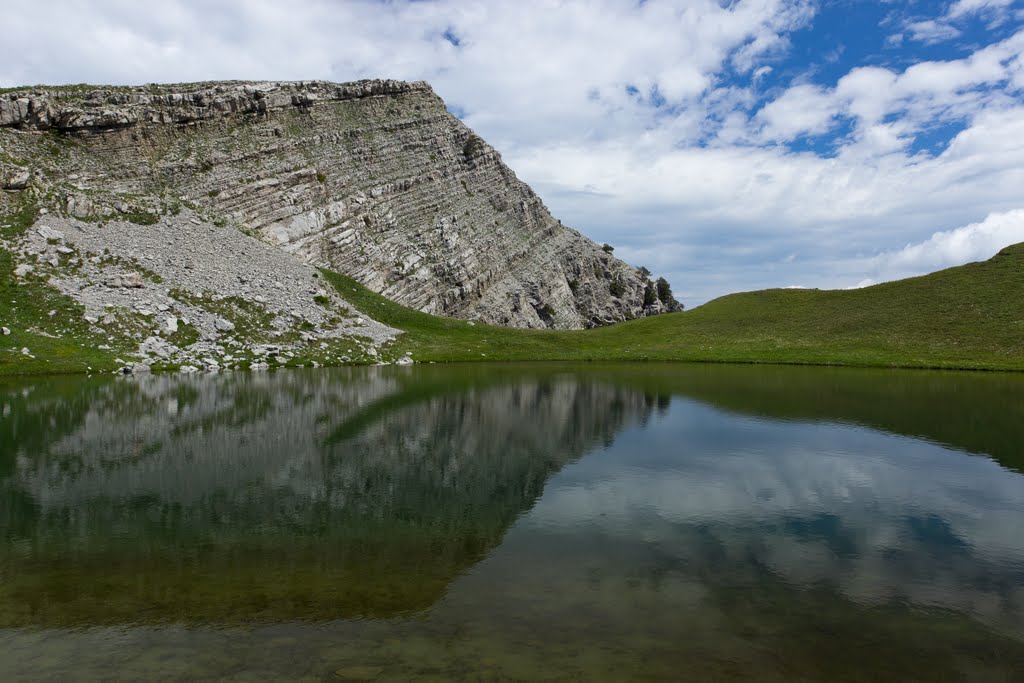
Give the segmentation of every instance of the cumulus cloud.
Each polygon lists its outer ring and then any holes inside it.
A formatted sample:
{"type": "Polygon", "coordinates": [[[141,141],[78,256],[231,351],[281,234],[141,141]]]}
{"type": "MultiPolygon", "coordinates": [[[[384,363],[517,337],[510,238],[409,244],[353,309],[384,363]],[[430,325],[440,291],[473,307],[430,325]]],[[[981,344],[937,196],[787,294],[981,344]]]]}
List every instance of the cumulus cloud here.
{"type": "Polygon", "coordinates": [[[970,224],[950,231],[937,232],[923,242],[908,245],[900,250],[881,253],[870,260],[868,269],[880,280],[890,280],[922,274],[949,267],[990,258],[1005,246],[1024,241],[1024,208],[1010,211],[990,214],[983,221],[970,224]]]}
{"type": "Polygon", "coordinates": [[[820,87],[810,84],[795,85],[786,91],[778,98],[764,106],[757,115],[758,120],[764,124],[763,135],[768,140],[788,141],[800,135],[807,134],[815,135],[828,131],[832,126],[834,119],[839,112],[840,106],[836,99],[820,87]]]}
{"type": "Polygon", "coordinates": [[[880,122],[898,120],[904,145],[911,143],[914,134],[938,123],[966,120],[990,105],[1000,106],[1009,103],[1004,91],[992,88],[1019,78],[1024,47],[1024,31],[1005,40],[978,50],[961,59],[941,61],[923,61],[912,65],[901,72],[875,66],[855,68],[840,78],[832,89],[804,83],[794,85],[763,107],[757,117],[765,126],[763,132],[769,139],[789,140],[799,135],[819,135],[839,125],[843,118],[852,119],[862,136],[880,122]]]}

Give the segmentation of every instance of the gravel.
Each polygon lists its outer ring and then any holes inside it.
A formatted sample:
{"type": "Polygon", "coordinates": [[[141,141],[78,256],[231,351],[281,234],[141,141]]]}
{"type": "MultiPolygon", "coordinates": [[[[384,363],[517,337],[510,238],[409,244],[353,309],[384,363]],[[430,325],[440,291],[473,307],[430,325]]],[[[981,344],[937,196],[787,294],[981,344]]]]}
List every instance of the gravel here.
{"type": "MultiPolygon", "coordinates": [[[[176,216],[166,216],[151,226],[118,221],[86,222],[49,215],[42,216],[21,245],[22,257],[38,256],[35,268],[49,271],[51,283],[84,305],[86,321],[101,328],[114,324],[119,311],[131,310],[145,321],[147,332],[135,332],[139,346],[137,365],[160,362],[211,369],[223,367],[222,355],[246,356],[254,367],[277,355],[291,357],[331,340],[364,356],[379,357],[379,348],[400,333],[363,315],[320,280],[316,269],[298,258],[229,226],[217,227],[188,210],[176,216]],[[259,333],[265,337],[295,336],[301,330],[299,340],[264,343],[245,338],[223,314],[228,296],[243,299],[271,323],[259,333]],[[200,340],[182,349],[163,337],[176,333],[180,324],[191,324],[198,332],[200,340]]],[[[24,263],[18,276],[33,269],[24,263]]]]}

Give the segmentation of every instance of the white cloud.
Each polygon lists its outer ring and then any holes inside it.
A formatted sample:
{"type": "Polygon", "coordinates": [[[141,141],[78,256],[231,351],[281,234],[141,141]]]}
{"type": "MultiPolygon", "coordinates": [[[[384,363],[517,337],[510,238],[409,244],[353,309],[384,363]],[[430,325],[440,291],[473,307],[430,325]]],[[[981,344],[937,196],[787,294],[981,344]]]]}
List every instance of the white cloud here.
{"type": "MultiPolygon", "coordinates": [[[[945,61],[923,61],[912,65],[900,73],[881,67],[858,67],[841,77],[832,89],[805,83],[794,85],[764,107],[757,118],[765,124],[764,134],[770,139],[788,140],[802,134],[822,134],[838,124],[842,116],[854,117],[863,133],[887,118],[898,117],[899,125],[888,129],[907,144],[912,141],[914,133],[924,130],[938,122],[963,120],[993,104],[997,105],[1009,101],[1004,91],[991,89],[1003,83],[1016,83],[1024,70],[1021,57],[1024,46],[1024,31],[1003,41],[978,50],[965,58],[945,61]]],[[[883,146],[887,153],[892,146],[883,146]]]]}
{"type": "Polygon", "coordinates": [[[990,214],[983,221],[971,224],[952,230],[934,233],[929,239],[919,243],[908,245],[901,250],[882,253],[869,260],[868,269],[879,280],[883,281],[923,274],[940,269],[990,258],[1007,245],[1024,242],[1024,208],[1010,211],[990,214]]]}
{"type": "Polygon", "coordinates": [[[988,20],[990,28],[997,26],[1008,20],[1011,15],[1010,10],[1014,0],[955,0],[941,17],[934,19],[908,20],[904,26],[906,34],[898,34],[889,37],[890,41],[897,44],[907,35],[914,40],[927,44],[936,44],[959,37],[963,33],[954,24],[962,24],[971,17],[979,16],[988,20]]]}
{"type": "Polygon", "coordinates": [[[765,139],[777,141],[789,141],[800,135],[807,134],[820,134],[830,130],[835,116],[839,113],[840,105],[835,98],[818,86],[807,84],[794,86],[761,109],[757,116],[758,120],[764,124],[762,134],[765,139]]]}
{"type": "Polygon", "coordinates": [[[955,38],[961,35],[960,31],[950,24],[941,21],[931,20],[924,20],[922,21],[914,22],[907,25],[907,30],[913,39],[919,41],[931,44],[955,38]]]}
{"type": "Polygon", "coordinates": [[[987,12],[999,12],[1009,9],[1015,0],[957,0],[950,6],[946,16],[953,20],[973,14],[987,12]]]}

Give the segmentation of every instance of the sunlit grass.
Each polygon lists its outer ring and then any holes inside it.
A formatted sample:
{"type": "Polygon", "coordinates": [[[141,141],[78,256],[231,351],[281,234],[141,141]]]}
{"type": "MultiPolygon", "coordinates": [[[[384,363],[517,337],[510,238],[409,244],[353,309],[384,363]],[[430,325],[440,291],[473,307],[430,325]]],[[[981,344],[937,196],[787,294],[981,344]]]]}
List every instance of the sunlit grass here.
{"type": "Polygon", "coordinates": [[[360,310],[382,322],[405,331],[396,345],[419,361],[530,360],[639,360],[825,364],[864,366],[1024,370],[1024,246],[1007,247],[992,259],[913,278],[856,290],[825,291],[776,289],[728,295],[688,312],[641,319],[587,331],[559,331],[511,329],[428,315],[397,305],[344,276],[324,270],[324,277],[360,310]]]}

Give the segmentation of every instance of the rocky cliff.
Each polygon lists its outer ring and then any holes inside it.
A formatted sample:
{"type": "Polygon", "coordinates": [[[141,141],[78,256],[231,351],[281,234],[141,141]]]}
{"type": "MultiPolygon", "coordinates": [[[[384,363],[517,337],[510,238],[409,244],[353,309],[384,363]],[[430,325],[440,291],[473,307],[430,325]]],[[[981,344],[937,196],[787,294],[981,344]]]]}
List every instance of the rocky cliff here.
{"type": "Polygon", "coordinates": [[[503,163],[500,154],[454,117],[427,84],[375,80],[343,84],[320,82],[238,82],[94,89],[85,87],[39,88],[0,93],[0,182],[9,194],[30,195],[69,217],[92,221],[119,219],[157,221],[186,209],[220,225],[230,224],[315,265],[335,269],[400,303],[431,313],[521,327],[584,328],[665,311],[646,276],[552,217],[538,196],[503,163]]]}

